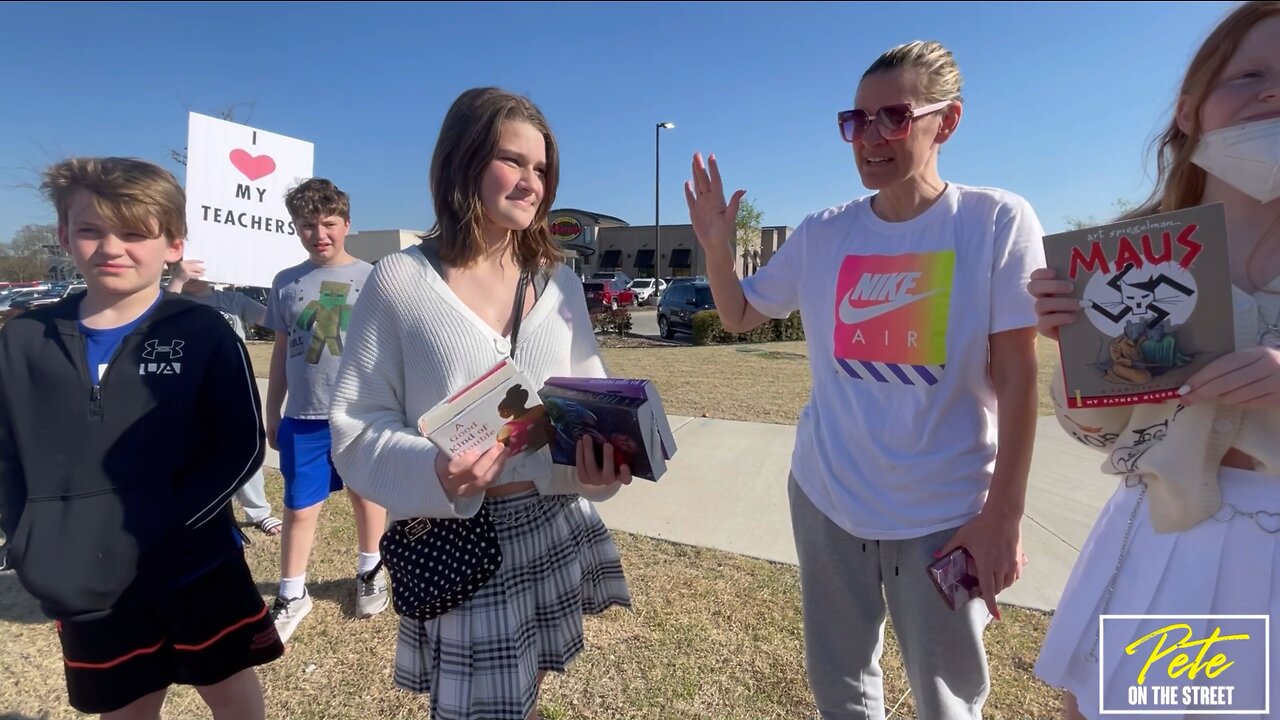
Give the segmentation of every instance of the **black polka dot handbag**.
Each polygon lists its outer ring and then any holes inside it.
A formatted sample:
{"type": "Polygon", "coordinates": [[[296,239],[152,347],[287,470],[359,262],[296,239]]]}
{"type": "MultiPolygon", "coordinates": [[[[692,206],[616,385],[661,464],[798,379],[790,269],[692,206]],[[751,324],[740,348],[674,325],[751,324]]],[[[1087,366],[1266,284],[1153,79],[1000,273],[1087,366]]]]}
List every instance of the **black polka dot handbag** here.
{"type": "MultiPolygon", "coordinates": [[[[381,564],[385,564],[389,574],[393,607],[399,615],[420,620],[430,619],[446,613],[472,597],[500,568],[503,558],[492,517],[483,505],[474,517],[459,519],[419,518],[395,521],[380,540],[381,564]]],[[[365,578],[370,581],[378,573],[376,566],[365,578]]]]}

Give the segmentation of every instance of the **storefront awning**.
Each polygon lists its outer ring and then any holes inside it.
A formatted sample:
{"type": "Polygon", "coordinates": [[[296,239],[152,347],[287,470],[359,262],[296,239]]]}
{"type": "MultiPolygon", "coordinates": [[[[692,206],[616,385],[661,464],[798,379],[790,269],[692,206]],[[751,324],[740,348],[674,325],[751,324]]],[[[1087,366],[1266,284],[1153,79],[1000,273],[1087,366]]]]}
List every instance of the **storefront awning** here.
{"type": "Polygon", "coordinates": [[[585,258],[590,257],[595,254],[595,249],[588,245],[577,243],[562,243],[562,247],[567,251],[573,251],[580,257],[585,258]]]}
{"type": "Polygon", "coordinates": [[[602,256],[598,267],[601,269],[616,269],[621,267],[620,259],[622,250],[618,249],[610,249],[605,251],[602,256]]]}

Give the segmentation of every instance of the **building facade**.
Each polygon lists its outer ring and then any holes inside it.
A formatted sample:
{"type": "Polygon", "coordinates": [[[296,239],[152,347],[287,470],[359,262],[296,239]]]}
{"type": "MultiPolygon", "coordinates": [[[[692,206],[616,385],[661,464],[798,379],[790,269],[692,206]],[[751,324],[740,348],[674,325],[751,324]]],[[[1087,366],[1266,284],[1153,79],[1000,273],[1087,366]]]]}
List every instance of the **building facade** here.
{"type": "MultiPolygon", "coordinates": [[[[633,226],[617,218],[570,208],[552,210],[549,217],[552,233],[571,253],[569,260],[580,276],[588,277],[595,272],[617,270],[634,277],[681,277],[706,275],[705,256],[690,224],[664,225],[657,229],[653,225],[633,226]]],[[[743,249],[735,264],[739,276],[750,276],[773,255],[794,229],[785,225],[761,228],[761,241],[758,248],[743,249]]]]}
{"type": "Polygon", "coordinates": [[[367,230],[348,234],[345,243],[346,250],[355,257],[370,263],[375,263],[383,257],[420,243],[423,231],[395,229],[393,230],[367,230]]]}
{"type": "MultiPolygon", "coordinates": [[[[657,231],[653,225],[633,226],[620,218],[572,208],[553,209],[548,218],[550,231],[566,250],[566,260],[580,277],[588,277],[598,271],[621,271],[632,277],[682,277],[706,275],[705,255],[695,236],[691,224],[663,225],[657,231]]],[[[347,235],[346,247],[353,256],[371,263],[418,243],[423,231],[397,229],[360,231],[347,235]]],[[[734,267],[740,277],[749,276],[768,261],[794,229],[786,226],[762,227],[759,247],[741,250],[734,267]]]]}

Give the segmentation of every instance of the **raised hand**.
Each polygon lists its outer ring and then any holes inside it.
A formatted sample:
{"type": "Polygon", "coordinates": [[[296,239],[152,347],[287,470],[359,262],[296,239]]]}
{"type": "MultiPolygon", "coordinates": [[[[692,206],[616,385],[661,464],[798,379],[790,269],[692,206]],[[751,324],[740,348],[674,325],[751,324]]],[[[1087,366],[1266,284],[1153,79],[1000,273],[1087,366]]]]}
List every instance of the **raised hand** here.
{"type": "Polygon", "coordinates": [[[205,275],[205,266],[203,260],[187,260],[183,259],[173,268],[173,276],[185,280],[193,280],[202,279],[205,275]]]}
{"type": "Polygon", "coordinates": [[[727,254],[732,248],[736,233],[736,220],[740,201],[746,190],[737,190],[727,204],[725,200],[723,185],[715,155],[709,155],[708,165],[704,165],[701,153],[694,153],[692,164],[692,180],[685,183],[685,193],[690,212],[690,219],[699,242],[707,253],[727,254]]]}

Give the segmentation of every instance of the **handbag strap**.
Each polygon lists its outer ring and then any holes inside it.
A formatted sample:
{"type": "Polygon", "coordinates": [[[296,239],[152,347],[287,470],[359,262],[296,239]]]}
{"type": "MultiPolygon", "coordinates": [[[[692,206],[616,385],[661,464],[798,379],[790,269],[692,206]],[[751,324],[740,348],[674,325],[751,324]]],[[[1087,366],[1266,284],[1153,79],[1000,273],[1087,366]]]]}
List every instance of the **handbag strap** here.
{"type": "MultiPolygon", "coordinates": [[[[519,331],[523,314],[525,297],[530,279],[529,271],[523,271],[519,279],[513,302],[513,312],[512,329],[510,337],[510,357],[514,360],[519,331]]],[[[383,561],[381,558],[373,568],[359,577],[365,582],[372,582],[383,565],[383,561]]]]}
{"type": "Polygon", "coordinates": [[[528,271],[522,271],[517,286],[513,303],[513,310],[512,329],[510,337],[510,357],[514,360],[523,313],[525,297],[530,277],[528,271]]]}

